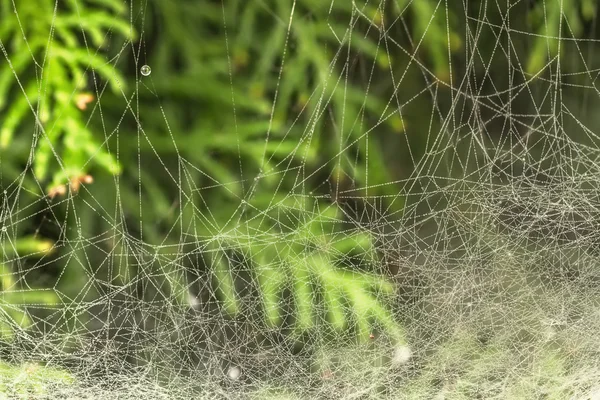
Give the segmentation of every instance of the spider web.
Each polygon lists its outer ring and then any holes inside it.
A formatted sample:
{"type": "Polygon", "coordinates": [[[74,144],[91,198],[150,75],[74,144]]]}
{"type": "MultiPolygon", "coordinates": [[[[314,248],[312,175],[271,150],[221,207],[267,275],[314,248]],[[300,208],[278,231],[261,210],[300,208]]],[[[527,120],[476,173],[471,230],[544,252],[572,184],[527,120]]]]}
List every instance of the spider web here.
{"type": "Polygon", "coordinates": [[[323,399],[568,398],[587,399],[600,397],[600,339],[598,149],[594,110],[597,106],[595,16],[586,21],[573,15],[595,12],[594,1],[449,2],[440,0],[328,2],[301,0],[164,4],[141,1],[0,1],[2,19],[9,28],[0,31],[0,93],[4,93],[0,115],[1,222],[0,398],[316,398],[323,399]],[[206,26],[216,40],[189,46],[189,24],[206,26]],[[169,32],[151,30],[161,20],[169,32]],[[161,34],[176,38],[160,47],[161,34]],[[171,67],[195,59],[193,67],[171,67]]]}

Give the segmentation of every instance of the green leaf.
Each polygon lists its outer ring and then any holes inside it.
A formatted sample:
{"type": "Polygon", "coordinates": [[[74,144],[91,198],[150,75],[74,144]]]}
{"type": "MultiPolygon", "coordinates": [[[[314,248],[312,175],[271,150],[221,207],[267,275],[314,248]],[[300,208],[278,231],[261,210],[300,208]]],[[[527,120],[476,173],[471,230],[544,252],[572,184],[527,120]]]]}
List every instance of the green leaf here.
{"type": "MultiPolygon", "coordinates": [[[[394,286],[383,277],[378,275],[354,270],[354,266],[346,263],[345,256],[357,251],[371,255],[366,257],[371,262],[377,258],[371,237],[365,231],[348,232],[340,229],[340,217],[344,214],[335,206],[329,205],[321,207],[316,203],[314,212],[307,210],[307,202],[298,202],[293,198],[287,198],[282,202],[275,205],[264,214],[277,216],[275,226],[266,221],[249,220],[227,236],[228,248],[237,249],[253,267],[265,312],[266,321],[272,326],[281,325],[282,297],[285,288],[290,288],[293,293],[295,330],[300,333],[316,327],[316,304],[319,290],[323,291],[323,302],[329,321],[336,330],[340,331],[347,327],[347,319],[344,304],[349,304],[348,312],[353,314],[360,340],[367,340],[374,323],[382,327],[394,342],[405,343],[404,331],[382,302],[385,297],[394,293],[394,286]],[[336,249],[338,254],[333,253],[331,249],[336,249]]],[[[220,269],[217,274],[224,278],[221,299],[227,305],[228,299],[235,297],[230,278],[220,269]]]]}

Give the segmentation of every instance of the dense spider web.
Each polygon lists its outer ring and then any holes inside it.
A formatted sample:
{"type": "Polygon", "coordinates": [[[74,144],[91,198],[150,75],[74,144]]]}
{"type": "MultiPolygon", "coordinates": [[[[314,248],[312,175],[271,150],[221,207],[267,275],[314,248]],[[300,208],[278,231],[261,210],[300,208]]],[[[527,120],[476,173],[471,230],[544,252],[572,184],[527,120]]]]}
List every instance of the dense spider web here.
{"type": "MultiPolygon", "coordinates": [[[[14,100],[27,99],[30,127],[14,134],[27,140],[3,150],[2,169],[2,315],[2,369],[0,398],[394,398],[597,398],[600,394],[600,309],[598,147],[594,124],[597,98],[594,39],[554,36],[520,30],[508,4],[465,2],[460,9],[465,23],[460,61],[448,61],[448,76],[439,76],[428,65],[426,36],[410,35],[409,44],[397,42],[391,32],[395,29],[410,32],[411,10],[426,0],[395,1],[401,12],[382,22],[367,14],[368,7],[384,10],[393,2],[366,1],[352,5],[345,34],[376,35],[377,52],[393,60],[385,71],[374,69],[374,60],[349,51],[347,40],[338,37],[331,19],[329,71],[308,95],[319,107],[295,109],[288,132],[277,136],[275,109],[286,80],[298,79],[284,69],[293,66],[291,28],[310,13],[292,0],[287,18],[269,12],[283,27],[278,66],[270,74],[275,84],[268,121],[261,134],[262,168],[252,177],[243,167],[245,149],[236,130],[232,146],[239,162],[234,182],[225,181],[182,153],[192,142],[181,142],[176,119],[163,107],[165,86],[158,63],[111,99],[123,118],[110,120],[107,84],[92,78],[94,100],[85,117],[106,124],[102,146],[118,160],[132,146],[137,149],[119,176],[100,170],[89,180],[54,193],[33,172],[37,147],[51,136],[52,128],[42,120],[43,106],[30,101],[24,76],[17,69],[16,50],[3,40],[1,68],[10,69],[14,100]],[[342,93],[358,82],[366,104],[371,84],[387,81],[390,89],[377,116],[349,115],[336,105],[346,126],[327,125],[342,132],[339,149],[315,166],[303,154],[318,124],[333,119],[329,84],[342,93]],[[382,155],[368,146],[355,158],[350,151],[372,136],[385,148],[405,148],[405,172],[378,183],[351,174],[366,167],[368,157],[386,157],[384,162],[398,168],[398,151],[382,155]],[[559,50],[577,61],[569,61],[550,52],[540,72],[530,74],[519,45],[540,39],[557,42],[559,50]],[[174,219],[166,225],[156,216],[159,236],[146,235],[147,205],[159,199],[164,197],[174,219]],[[53,249],[40,257],[18,246],[24,236],[47,241],[53,249]],[[403,133],[380,137],[379,132],[393,114],[406,119],[403,133]],[[140,214],[126,213],[125,185],[133,186],[140,214]],[[158,118],[165,128],[160,141],[145,131],[146,121],[158,118]],[[160,195],[146,171],[164,178],[173,189],[160,195]],[[30,154],[27,163],[12,163],[8,152],[30,154]],[[238,198],[209,203],[207,198],[223,192],[238,198]],[[344,135],[353,124],[363,126],[360,136],[344,135]],[[25,310],[28,326],[15,318],[13,310],[25,310]],[[288,149],[289,157],[273,155],[278,144],[288,149]],[[135,126],[133,137],[120,133],[128,122],[135,126]],[[330,329],[337,319],[346,321],[344,329],[330,329]],[[46,269],[53,271],[49,283],[40,277],[46,269]],[[232,183],[243,186],[241,194],[231,189],[232,183]],[[267,191],[259,186],[267,178],[271,183],[267,191]],[[342,166],[327,177],[330,165],[342,166]],[[420,156],[412,142],[423,144],[420,156]],[[420,118],[411,125],[411,111],[420,118]],[[356,62],[367,66],[355,73],[356,62]],[[171,146],[167,157],[160,149],[171,146]]],[[[132,64],[138,72],[150,57],[144,45],[148,4],[126,1],[131,26],[141,35],[106,53],[87,39],[82,47],[118,70],[132,64]]],[[[240,85],[233,70],[235,26],[222,20],[220,26],[226,49],[232,126],[241,131],[244,107],[234,96],[240,85]]],[[[449,2],[428,1],[434,14],[446,19],[442,33],[450,35],[449,2]]],[[[36,65],[38,91],[57,90],[45,86],[44,60],[30,55],[36,65]]],[[[61,147],[55,139],[51,155],[63,169],[61,147]]],[[[58,0],[48,16],[54,22],[64,9],[58,0]]],[[[22,2],[13,1],[2,11],[13,10],[18,18],[22,2]]],[[[61,39],[52,29],[47,36],[48,45],[61,39]]],[[[97,65],[89,65],[85,72],[95,77],[97,65]]],[[[271,2],[259,2],[266,10],[276,10],[271,2]]],[[[193,90],[202,91],[204,85],[190,81],[193,90]]],[[[34,46],[25,29],[24,43],[34,46]]],[[[550,8],[554,0],[536,3],[550,8]]]]}

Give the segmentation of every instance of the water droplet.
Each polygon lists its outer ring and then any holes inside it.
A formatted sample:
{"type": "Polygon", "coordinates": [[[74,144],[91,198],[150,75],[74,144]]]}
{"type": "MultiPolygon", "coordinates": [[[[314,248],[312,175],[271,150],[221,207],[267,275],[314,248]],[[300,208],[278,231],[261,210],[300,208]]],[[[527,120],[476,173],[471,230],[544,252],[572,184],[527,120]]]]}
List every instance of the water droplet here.
{"type": "Polygon", "coordinates": [[[397,365],[406,364],[404,363],[408,362],[412,355],[412,352],[409,346],[399,346],[394,352],[394,356],[393,354],[392,362],[397,365]]]}
{"type": "Polygon", "coordinates": [[[144,76],[149,76],[151,73],[151,68],[147,65],[143,65],[140,70],[141,74],[144,76]]]}
{"type": "Polygon", "coordinates": [[[1,228],[2,232],[6,232],[7,231],[7,227],[4,226],[1,228]]]}
{"type": "Polygon", "coordinates": [[[189,292],[188,293],[188,302],[191,308],[196,309],[200,306],[200,301],[196,296],[189,292]]]}
{"type": "Polygon", "coordinates": [[[235,367],[231,367],[228,372],[228,377],[233,380],[238,380],[241,374],[241,369],[237,366],[233,366],[235,367]]]}

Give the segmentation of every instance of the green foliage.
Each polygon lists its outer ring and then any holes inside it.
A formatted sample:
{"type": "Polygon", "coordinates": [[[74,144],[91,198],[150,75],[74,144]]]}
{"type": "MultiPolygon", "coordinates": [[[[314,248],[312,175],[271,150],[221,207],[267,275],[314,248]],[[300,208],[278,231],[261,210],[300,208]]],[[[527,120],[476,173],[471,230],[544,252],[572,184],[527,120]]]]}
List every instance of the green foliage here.
{"type": "Polygon", "coordinates": [[[8,0],[3,0],[0,4],[3,16],[0,37],[3,52],[8,62],[0,68],[0,111],[9,105],[0,132],[0,146],[5,149],[11,144],[16,129],[27,120],[26,116],[35,112],[36,133],[32,142],[36,147],[33,166],[37,179],[44,181],[51,170],[53,179],[51,187],[63,184],[69,180],[85,175],[91,162],[112,173],[120,173],[121,167],[115,158],[89,128],[78,102],[93,79],[95,85],[105,79],[115,93],[124,89],[124,79],[115,67],[100,54],[90,49],[107,46],[110,32],[132,40],[133,34],[124,16],[126,9],[124,4],[117,0],[111,0],[89,5],[85,2],[70,0],[63,5],[52,0],[39,0],[14,3],[8,0]],[[57,165],[52,163],[57,157],[62,161],[57,165]],[[84,38],[84,43],[78,38],[81,34],[84,38]]]}
{"type": "MultiPolygon", "coordinates": [[[[94,98],[89,88],[99,95],[107,84],[114,93],[120,93],[126,89],[126,80],[115,66],[104,57],[103,50],[123,39],[133,40],[133,33],[126,18],[127,7],[119,0],[56,2],[52,0],[40,0],[21,2],[2,0],[0,4],[2,19],[0,30],[0,44],[7,62],[0,65],[0,112],[4,113],[0,130],[0,146],[3,150],[2,170],[4,179],[17,179],[19,172],[12,169],[23,161],[14,156],[27,156],[27,146],[34,147],[32,164],[34,179],[22,176],[18,178],[19,188],[30,194],[39,192],[36,181],[51,183],[45,188],[51,197],[66,191],[62,185],[70,181],[72,190],[77,191],[75,183],[95,166],[113,174],[120,173],[122,167],[108,148],[108,135],[101,139],[98,134],[101,130],[91,127],[83,110],[94,98]],[[28,132],[35,131],[31,139],[22,137],[28,132]],[[20,128],[23,132],[14,137],[20,128]]],[[[24,329],[32,325],[31,317],[21,305],[32,304],[54,307],[60,304],[59,297],[53,289],[31,289],[13,268],[28,258],[48,256],[53,245],[48,241],[35,238],[21,237],[21,232],[29,228],[21,221],[10,228],[15,237],[2,234],[2,278],[1,313],[2,335],[8,339],[13,337],[15,328],[24,329]]],[[[70,291],[80,291],[83,273],[80,264],[66,269],[63,279],[70,291]]],[[[36,201],[36,196],[23,196],[19,193],[21,207],[36,201]]],[[[4,215],[5,225],[11,216],[4,215]]]]}
{"type": "MultiPolygon", "coordinates": [[[[415,43],[432,62],[435,73],[443,80],[448,79],[450,50],[456,50],[461,44],[455,31],[446,29],[447,20],[444,10],[437,1],[394,2],[393,11],[368,1],[350,2],[335,2],[331,4],[312,0],[301,0],[296,3],[292,14],[292,3],[277,1],[237,1],[228,9],[227,26],[236,26],[237,35],[233,38],[232,58],[238,85],[239,77],[250,78],[246,85],[250,97],[275,103],[271,114],[275,125],[289,124],[288,133],[295,136],[295,142],[308,142],[323,155],[317,161],[320,168],[327,167],[336,190],[351,187],[363,187],[361,194],[398,196],[398,187],[389,183],[394,180],[387,165],[378,134],[372,131],[372,126],[397,134],[404,132],[404,121],[400,110],[373,89],[379,80],[378,75],[389,76],[401,63],[401,53],[388,48],[384,41],[384,31],[388,22],[407,15],[407,9],[416,22],[414,27],[415,43]],[[368,70],[366,82],[358,82],[352,78],[349,70],[354,63],[363,63],[368,70]]],[[[396,201],[393,206],[400,210],[404,202],[396,201]]]]}
{"type": "Polygon", "coordinates": [[[582,35],[585,23],[589,22],[596,17],[597,5],[597,0],[547,0],[537,2],[534,9],[528,16],[531,23],[539,36],[535,38],[534,44],[527,62],[526,71],[531,74],[536,74],[545,68],[549,58],[562,55],[565,51],[560,51],[561,38],[570,37],[576,38],[582,35]]]}
{"type": "Polygon", "coordinates": [[[396,14],[402,16],[409,9],[414,22],[413,37],[412,41],[414,46],[419,45],[425,49],[424,52],[428,57],[433,66],[433,70],[437,78],[447,83],[451,72],[450,67],[451,55],[462,47],[462,40],[455,29],[459,26],[456,20],[456,15],[452,13],[452,9],[446,9],[445,4],[439,1],[432,0],[416,1],[400,0],[393,2],[394,8],[396,14]]]}
{"type": "MultiPolygon", "coordinates": [[[[121,143],[120,154],[134,154],[139,150],[148,157],[154,152],[164,165],[181,165],[180,184],[166,170],[148,175],[143,165],[137,174],[133,165],[125,173],[119,195],[133,221],[138,220],[145,240],[173,250],[181,236],[197,238],[198,247],[207,252],[206,260],[216,278],[217,290],[226,310],[235,315],[241,309],[226,252],[233,249],[252,265],[261,290],[268,323],[280,323],[280,309],[274,305],[282,294],[275,286],[284,282],[292,291],[295,302],[297,328],[301,331],[312,327],[316,293],[302,282],[310,278],[323,291],[330,321],[338,330],[350,327],[341,307],[348,301],[362,338],[368,337],[371,321],[379,322],[395,340],[402,340],[399,326],[379,301],[375,291],[391,292],[392,284],[370,273],[350,272],[354,262],[331,259],[331,252],[307,250],[316,242],[336,242],[343,233],[327,229],[313,232],[311,241],[295,228],[314,217],[315,210],[299,208],[287,228],[296,233],[282,231],[279,222],[288,194],[314,186],[312,180],[298,186],[293,172],[298,168],[329,174],[333,180],[360,177],[359,170],[370,171],[370,178],[362,180],[378,190],[374,180],[382,183],[390,180],[376,140],[357,127],[347,131],[355,136],[351,139],[334,134],[322,116],[332,108],[340,125],[347,116],[357,117],[365,107],[370,116],[380,118],[387,106],[375,96],[364,96],[363,88],[340,80],[340,71],[322,41],[329,40],[335,49],[339,46],[323,18],[304,18],[310,8],[312,14],[329,12],[312,2],[300,4],[286,45],[287,25],[282,27],[259,2],[232,2],[223,12],[221,4],[208,2],[202,7],[184,5],[175,8],[159,1],[153,10],[166,34],[157,42],[145,46],[153,72],[140,86],[141,116],[145,136],[138,144],[133,141],[121,143]],[[369,166],[352,164],[350,151],[359,141],[364,155],[369,145],[369,166]],[[298,243],[284,251],[279,247],[246,242],[267,238],[281,242],[291,238],[298,243]],[[169,126],[165,132],[162,115],[150,111],[156,107],[154,91],[161,94],[163,107],[169,126]],[[171,206],[176,199],[168,193],[181,192],[180,214],[171,206]],[[157,217],[171,230],[166,240],[156,223],[157,217]],[[151,202],[140,199],[138,184],[139,179],[151,202]],[[259,29],[259,24],[267,17],[271,22],[267,29],[259,29]],[[272,66],[281,62],[284,66],[278,87],[279,70],[272,66]],[[261,258],[273,253],[278,255],[269,262],[261,258]],[[187,109],[197,110],[192,116],[182,113],[187,109]],[[189,82],[202,82],[201,91],[189,82]],[[247,212],[259,214],[261,218],[249,218],[247,212]],[[355,169],[342,173],[341,165],[355,169]],[[294,279],[281,281],[282,274],[294,279]],[[229,42],[224,43],[226,25],[229,42]],[[287,59],[279,60],[285,49],[287,59]]],[[[173,301],[181,305],[187,302],[187,279],[176,256],[168,256],[166,250],[159,257],[160,276],[166,277],[173,301]]],[[[334,25],[354,53],[367,54],[384,67],[390,67],[385,50],[378,50],[377,41],[347,29],[339,22],[334,25]]],[[[330,228],[336,228],[344,219],[337,205],[330,205],[327,212],[336,216],[326,221],[330,228]]],[[[402,119],[397,115],[387,118],[385,124],[393,130],[402,131],[402,119]]],[[[290,6],[277,1],[270,9],[282,16],[291,14],[290,6]]],[[[120,280],[126,284],[136,275],[128,266],[119,271],[120,280]]],[[[351,17],[353,8],[344,3],[336,12],[351,17]]],[[[365,233],[346,239],[372,241],[365,233]]],[[[353,250],[339,249],[340,258],[353,250]]],[[[123,131],[122,136],[134,136],[137,132],[123,131]]]]}
{"type": "Polygon", "coordinates": [[[59,298],[52,289],[33,289],[24,285],[11,268],[11,264],[19,265],[19,261],[27,257],[42,257],[52,252],[52,244],[47,241],[37,239],[33,237],[22,237],[14,240],[4,231],[0,236],[0,339],[7,341],[14,339],[15,329],[24,330],[31,326],[33,322],[27,310],[22,305],[34,305],[48,307],[55,307],[59,305],[59,298]]]}
{"type": "Polygon", "coordinates": [[[0,361],[0,396],[10,396],[9,398],[36,398],[47,396],[52,393],[56,393],[57,389],[65,388],[75,383],[75,378],[69,373],[60,369],[44,366],[37,364],[24,364],[20,366],[16,366],[0,361]]]}
{"type": "Polygon", "coordinates": [[[355,179],[358,185],[376,185],[390,182],[390,176],[383,163],[384,158],[379,145],[367,131],[372,124],[364,120],[376,118],[399,133],[404,127],[398,111],[389,110],[386,114],[387,105],[374,95],[365,91],[363,87],[347,81],[348,72],[336,68],[350,57],[367,57],[366,64],[375,63],[378,71],[382,72],[390,66],[390,59],[376,38],[365,35],[362,29],[355,29],[359,19],[356,7],[373,15],[377,10],[372,7],[358,6],[348,2],[336,2],[332,11],[336,18],[326,19],[329,7],[321,2],[307,0],[298,2],[292,17],[291,2],[269,1],[267,9],[258,2],[237,2],[238,8],[231,11],[230,21],[239,25],[238,34],[234,41],[234,59],[242,61],[238,65],[249,78],[248,91],[253,96],[274,102],[272,117],[277,124],[293,122],[291,127],[295,142],[306,141],[326,155],[318,159],[321,165],[327,159],[331,160],[326,164],[336,185],[343,185],[350,179],[355,179]],[[279,17],[266,29],[257,29],[257,24],[268,16],[267,12],[274,13],[279,17]],[[352,149],[356,149],[362,157],[366,156],[369,147],[369,157],[358,163],[351,157],[352,149]],[[327,114],[334,120],[328,123],[327,114]]]}
{"type": "MultiPolygon", "coordinates": [[[[394,1],[384,10],[371,1],[247,0],[172,3],[160,0],[148,3],[144,42],[139,43],[153,72],[150,77],[127,76],[124,65],[107,61],[104,49],[136,39],[126,16],[126,3],[118,0],[56,2],[52,0],[18,1],[16,14],[11,0],[0,0],[3,18],[0,33],[2,49],[9,62],[0,66],[1,147],[24,153],[30,146],[21,140],[30,125],[37,127],[33,168],[37,180],[51,179],[50,188],[88,174],[94,166],[103,170],[89,189],[94,205],[83,195],[64,203],[74,204],[78,215],[69,215],[67,241],[78,244],[70,252],[60,283],[69,288],[69,301],[76,303],[97,295],[91,281],[106,273],[110,285],[133,286],[137,278],[162,280],[145,288],[148,297],[166,286],[170,302],[189,306],[190,280],[180,262],[182,240],[200,248],[224,309],[233,316],[242,311],[239,283],[233,277],[232,252],[250,269],[260,296],[265,321],[274,327],[284,322],[285,289],[290,291],[296,332],[320,329],[317,314],[322,312],[337,333],[355,326],[357,337],[366,341],[375,324],[395,342],[405,342],[403,329],[383,300],[394,292],[394,285],[382,275],[373,235],[347,221],[338,202],[325,198],[352,189],[361,195],[399,195],[384,154],[379,131],[399,136],[410,124],[389,99],[398,91],[389,85],[389,74],[403,68],[416,51],[438,79],[448,82],[452,55],[462,46],[453,9],[436,0],[394,1]],[[409,19],[412,39],[401,43],[402,50],[387,48],[390,23],[399,17],[409,19]],[[114,232],[108,249],[120,258],[108,271],[104,249],[95,256],[86,238],[114,232]],[[92,86],[95,97],[101,96],[101,124],[78,108],[92,86]],[[119,121],[119,161],[108,148],[112,137],[102,123],[119,121]],[[133,84],[137,85],[135,118],[131,117],[132,102],[123,93],[133,84]],[[366,65],[366,78],[359,81],[349,69],[358,64],[366,65]],[[155,258],[150,274],[138,258],[141,253],[155,258]],[[157,253],[153,254],[142,244],[132,250],[137,235],[157,253]],[[117,214],[104,213],[118,198],[117,214]],[[108,175],[122,173],[118,186],[108,175]],[[319,199],[313,203],[303,198],[308,194],[319,199]]],[[[49,252],[48,242],[21,236],[2,243],[0,312],[1,335],[9,337],[33,324],[23,304],[57,305],[59,301],[53,291],[21,288],[14,267],[21,258],[49,252]]],[[[589,20],[596,9],[592,0],[566,1],[540,1],[533,18],[542,35],[558,37],[561,16],[565,17],[576,36],[582,32],[580,14],[589,20]]],[[[538,37],[526,70],[532,74],[543,68],[548,52],[558,53],[558,40],[538,37]]],[[[3,156],[3,172],[17,180],[19,161],[3,156]]],[[[540,361],[540,369],[560,371],[551,357],[540,361]]],[[[28,195],[37,191],[30,176],[21,181],[28,195]]],[[[404,202],[398,201],[393,205],[400,211],[404,202]]],[[[484,368],[491,367],[482,353],[484,368]]]]}
{"type": "MultiPolygon", "coordinates": [[[[384,332],[390,335],[392,340],[402,343],[405,339],[403,333],[389,311],[382,306],[380,296],[393,294],[394,286],[381,276],[356,272],[351,269],[358,264],[377,266],[377,256],[371,236],[362,230],[344,229],[341,225],[341,212],[336,206],[314,203],[311,209],[305,200],[286,199],[258,217],[247,220],[231,233],[226,233],[217,237],[219,249],[234,249],[253,262],[253,268],[260,291],[267,321],[274,327],[282,322],[282,297],[284,289],[290,289],[293,294],[295,306],[294,314],[296,330],[300,333],[319,326],[317,322],[323,318],[316,318],[316,302],[321,292],[324,304],[324,311],[335,330],[342,332],[349,327],[345,310],[354,313],[359,338],[363,341],[368,341],[372,322],[379,324],[384,332]],[[352,259],[352,254],[360,254],[360,260],[352,259]]],[[[219,288],[230,312],[239,312],[234,284],[229,278],[223,258],[218,258],[213,264],[218,281],[219,288]]]]}

